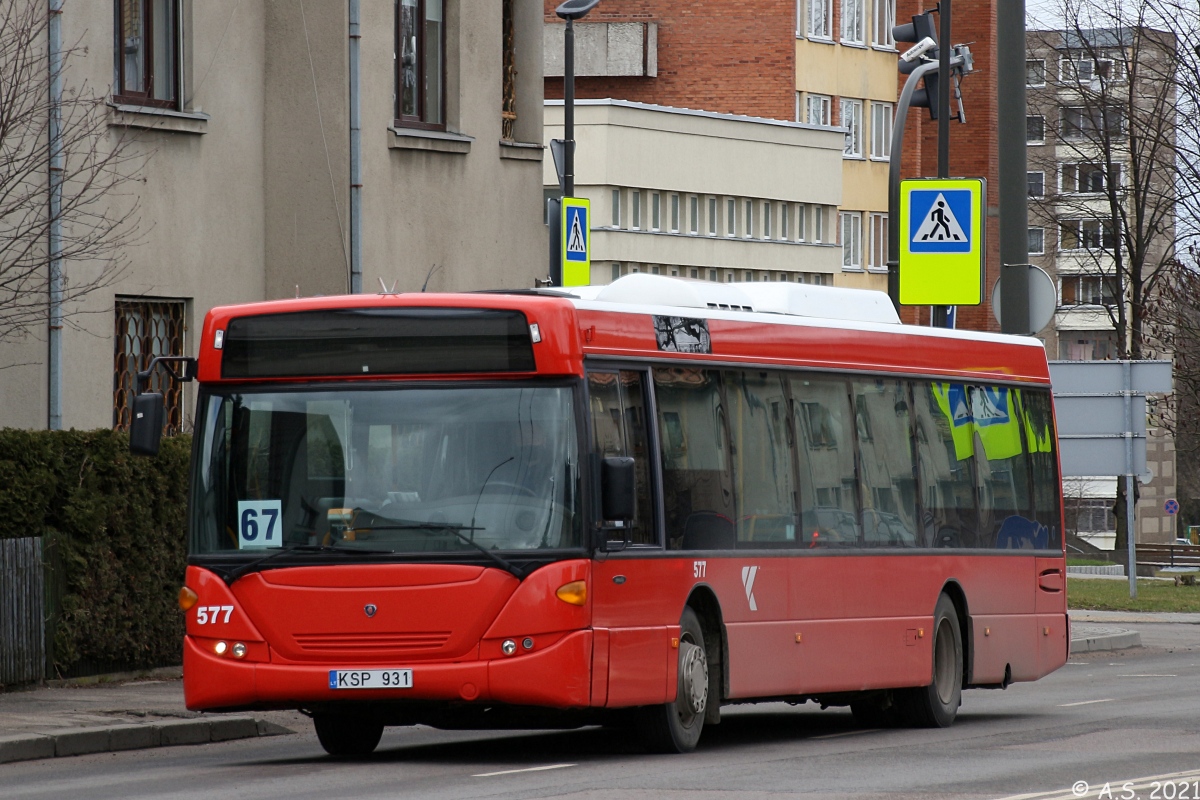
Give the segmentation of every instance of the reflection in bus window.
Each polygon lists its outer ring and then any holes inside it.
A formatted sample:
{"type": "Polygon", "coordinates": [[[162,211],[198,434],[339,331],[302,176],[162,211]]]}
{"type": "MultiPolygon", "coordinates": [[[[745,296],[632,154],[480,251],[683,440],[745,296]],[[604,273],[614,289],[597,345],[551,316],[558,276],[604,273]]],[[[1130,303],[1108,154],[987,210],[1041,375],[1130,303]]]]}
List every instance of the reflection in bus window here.
{"type": "Polygon", "coordinates": [[[1033,489],[1032,505],[1034,519],[1047,530],[1046,548],[1057,550],[1061,547],[1061,497],[1051,404],[1051,397],[1049,391],[1024,391],[1020,397],[1028,452],[1030,479],[1033,489]]]}
{"type": "Polygon", "coordinates": [[[856,546],[859,540],[858,505],[851,416],[846,382],[795,377],[789,381],[793,404],[794,423],[800,434],[799,473],[802,535],[801,546],[810,547],[833,546],[856,546]]]}
{"type": "Polygon", "coordinates": [[[917,542],[916,529],[916,493],[913,452],[910,432],[908,382],[878,380],[871,382],[854,382],[853,387],[857,433],[860,455],[863,539],[865,546],[915,546],[917,542]]]}
{"type": "Polygon", "coordinates": [[[738,543],[754,543],[746,546],[794,546],[797,539],[792,462],[792,438],[788,429],[787,408],[783,382],[778,374],[761,371],[726,370],[722,373],[732,443],[731,458],[736,504],[736,528],[738,543]]]}
{"type": "Polygon", "coordinates": [[[649,459],[645,429],[646,424],[642,372],[623,370],[619,372],[592,372],[588,374],[590,406],[595,448],[599,457],[632,457],[635,462],[636,497],[631,544],[656,544],[653,507],[651,501],[649,459]]]}
{"type": "Polygon", "coordinates": [[[654,379],[660,427],[664,432],[662,444],[663,491],[668,547],[675,549],[733,549],[736,545],[734,487],[728,464],[728,434],[719,373],[714,370],[683,368],[655,368],[654,379]]]}
{"type": "Polygon", "coordinates": [[[923,511],[921,544],[933,547],[974,547],[977,521],[975,498],[975,464],[969,424],[970,410],[960,384],[953,393],[951,384],[918,382],[914,386],[914,404],[913,408],[918,455],[918,477],[923,511]]]}

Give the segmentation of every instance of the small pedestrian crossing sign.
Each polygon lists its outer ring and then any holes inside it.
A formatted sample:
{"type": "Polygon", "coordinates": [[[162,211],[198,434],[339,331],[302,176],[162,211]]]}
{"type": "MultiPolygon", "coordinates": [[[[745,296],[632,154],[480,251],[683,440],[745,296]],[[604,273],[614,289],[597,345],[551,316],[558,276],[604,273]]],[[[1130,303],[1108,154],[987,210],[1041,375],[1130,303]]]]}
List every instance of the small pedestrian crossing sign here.
{"type": "Polygon", "coordinates": [[[984,217],[985,181],[981,179],[914,179],[900,182],[900,246],[899,261],[900,303],[907,305],[978,305],[983,301],[984,217]]]}
{"type": "Polygon", "coordinates": [[[561,226],[563,286],[575,286],[588,285],[590,281],[590,201],[586,199],[562,197],[561,226]]]}

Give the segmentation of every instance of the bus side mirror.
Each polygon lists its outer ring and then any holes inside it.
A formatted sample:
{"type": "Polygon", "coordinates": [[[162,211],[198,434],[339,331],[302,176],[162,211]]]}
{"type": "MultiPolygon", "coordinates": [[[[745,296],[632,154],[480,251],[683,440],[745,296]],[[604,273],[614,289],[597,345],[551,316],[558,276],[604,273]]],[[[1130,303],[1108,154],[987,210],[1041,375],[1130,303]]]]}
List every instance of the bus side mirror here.
{"type": "Polygon", "coordinates": [[[636,482],[635,475],[635,460],[630,457],[605,457],[601,464],[601,516],[606,521],[623,521],[632,520],[635,515],[636,482]]]}
{"type": "Polygon", "coordinates": [[[134,396],[130,429],[130,452],[136,455],[155,456],[159,451],[162,432],[164,409],[162,393],[144,393],[134,396]]]}

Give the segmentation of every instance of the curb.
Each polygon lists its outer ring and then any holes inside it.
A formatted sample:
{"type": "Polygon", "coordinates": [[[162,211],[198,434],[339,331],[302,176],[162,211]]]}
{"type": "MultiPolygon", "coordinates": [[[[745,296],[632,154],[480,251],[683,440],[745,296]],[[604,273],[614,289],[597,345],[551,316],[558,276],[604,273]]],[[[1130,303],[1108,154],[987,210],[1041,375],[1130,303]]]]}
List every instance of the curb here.
{"type": "Polygon", "coordinates": [[[1071,639],[1070,653],[1073,654],[1100,651],[1106,651],[1141,647],[1140,635],[1137,631],[1123,630],[1112,630],[1104,632],[1097,632],[1093,635],[1082,638],[1075,638],[1071,639]]]}
{"type": "Polygon", "coordinates": [[[293,730],[265,720],[245,716],[171,721],[143,724],[123,724],[111,726],[67,729],[60,733],[0,736],[0,763],[136,749],[215,742],[264,736],[294,734],[293,730]]]}

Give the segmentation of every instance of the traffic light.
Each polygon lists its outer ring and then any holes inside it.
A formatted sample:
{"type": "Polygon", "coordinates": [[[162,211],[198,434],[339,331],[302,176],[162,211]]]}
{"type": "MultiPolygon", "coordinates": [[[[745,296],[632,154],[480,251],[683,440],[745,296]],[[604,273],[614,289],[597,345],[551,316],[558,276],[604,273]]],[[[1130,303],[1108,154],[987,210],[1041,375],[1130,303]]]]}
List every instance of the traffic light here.
{"type": "MultiPolygon", "coordinates": [[[[912,47],[903,52],[898,66],[901,74],[909,74],[922,64],[937,60],[939,56],[939,45],[932,11],[928,11],[921,14],[912,16],[912,23],[895,26],[892,30],[893,39],[897,42],[913,43],[912,47]]],[[[938,116],[938,88],[939,72],[931,71],[923,77],[923,87],[914,91],[909,106],[929,108],[931,119],[936,120],[938,116]]]]}

